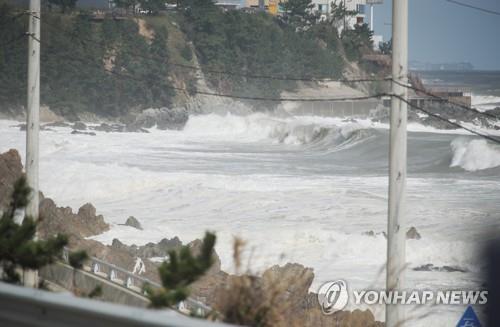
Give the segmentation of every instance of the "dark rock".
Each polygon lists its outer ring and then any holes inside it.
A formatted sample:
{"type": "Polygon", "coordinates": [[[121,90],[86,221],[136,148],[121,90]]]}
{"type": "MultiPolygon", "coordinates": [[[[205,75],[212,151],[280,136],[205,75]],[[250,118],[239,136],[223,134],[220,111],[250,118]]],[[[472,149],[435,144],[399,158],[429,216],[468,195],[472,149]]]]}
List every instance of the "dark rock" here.
{"type": "Polygon", "coordinates": [[[75,122],[72,128],[75,130],[86,130],[87,128],[86,124],[80,121],[76,121],[78,122],[75,122]]]}
{"type": "Polygon", "coordinates": [[[454,266],[446,266],[446,265],[440,268],[441,270],[439,271],[452,272],[460,272],[464,273],[468,272],[468,270],[460,267],[454,266]]]}
{"type": "Polygon", "coordinates": [[[369,231],[361,233],[363,234],[361,235],[363,235],[371,237],[375,237],[380,235],[384,237],[385,238],[387,238],[387,235],[385,231],[376,233],[372,230],[369,231]]]}
{"type": "Polygon", "coordinates": [[[460,272],[464,273],[469,271],[468,270],[460,267],[452,266],[446,266],[446,265],[441,267],[435,266],[432,264],[426,264],[421,266],[413,268],[414,271],[424,271],[431,272],[429,271],[446,272],[460,272]]]}
{"type": "Polygon", "coordinates": [[[135,217],[131,216],[126,220],[126,221],[124,225],[136,228],[136,229],[143,230],[143,229],[140,223],[135,217]]]}
{"type": "Polygon", "coordinates": [[[114,131],[112,126],[106,123],[102,123],[100,126],[96,126],[91,129],[93,129],[97,131],[101,131],[109,133],[114,131]]]}
{"type": "MultiPolygon", "coordinates": [[[[304,326],[325,327],[329,326],[358,327],[380,327],[384,325],[376,321],[372,313],[368,310],[340,311],[336,312],[332,315],[326,315],[322,313],[321,308],[318,302],[317,294],[309,292],[314,276],[313,270],[302,265],[294,263],[288,263],[284,266],[274,266],[266,270],[261,277],[255,276],[251,278],[253,287],[251,291],[257,299],[262,295],[262,299],[269,297],[277,298],[287,303],[281,309],[286,312],[280,312],[282,320],[277,326],[304,326]],[[272,294],[265,296],[265,291],[272,294]],[[256,292],[264,292],[263,295],[256,292]]],[[[225,280],[228,285],[231,285],[233,281],[238,280],[239,276],[226,276],[225,280]]],[[[217,296],[228,296],[224,291],[217,296]]],[[[230,288],[225,289],[233,292],[230,288]]],[[[219,300],[217,303],[225,302],[219,300]]],[[[210,301],[210,297],[206,298],[210,301]]]]}
{"type": "Polygon", "coordinates": [[[92,129],[98,131],[106,132],[108,133],[113,132],[117,132],[121,133],[126,132],[135,132],[146,133],[150,132],[144,129],[139,126],[131,125],[132,124],[127,125],[119,124],[112,124],[102,123],[101,125],[93,127],[89,127],[92,129]]]}
{"type": "Polygon", "coordinates": [[[495,107],[497,108],[485,111],[487,114],[492,115],[499,117],[500,117],[500,107],[495,107]]]}
{"type": "Polygon", "coordinates": [[[160,242],[156,243],[150,242],[145,245],[140,246],[134,245],[129,246],[124,244],[117,239],[113,241],[112,246],[117,248],[126,250],[132,254],[137,257],[145,258],[160,257],[164,257],[168,256],[168,252],[172,250],[178,250],[182,245],[182,243],[177,236],[171,239],[164,238],[160,242]]]}
{"type": "Polygon", "coordinates": [[[418,267],[413,268],[414,271],[433,271],[434,265],[432,264],[424,264],[426,265],[422,265],[418,267]]]}
{"type": "Polygon", "coordinates": [[[57,121],[59,122],[54,122],[48,123],[43,125],[43,127],[70,127],[70,124],[66,123],[67,122],[57,121]]]}
{"type": "Polygon", "coordinates": [[[22,167],[21,158],[17,150],[12,149],[0,155],[0,211],[4,209],[9,205],[14,183],[23,175],[22,167]]]}
{"type": "Polygon", "coordinates": [[[59,233],[68,235],[70,238],[83,238],[103,233],[105,231],[109,230],[109,225],[105,223],[102,215],[96,215],[96,210],[92,204],[88,203],[81,207],[76,215],[75,215],[70,207],[57,207],[52,199],[46,198],[40,202],[40,222],[38,226],[40,237],[43,238],[59,233]]]}
{"type": "Polygon", "coordinates": [[[166,257],[169,251],[180,248],[182,244],[178,237],[173,237],[175,238],[169,239],[164,238],[160,242],[156,243],[151,242],[137,248],[137,255],[141,257],[147,258],[154,257],[166,257]]]}
{"type": "Polygon", "coordinates": [[[149,131],[141,127],[134,124],[130,124],[125,126],[123,131],[125,132],[140,133],[149,133],[149,131]]]}
{"type": "Polygon", "coordinates": [[[96,133],[92,132],[83,132],[76,130],[74,130],[70,133],[73,135],[83,135],[96,136],[96,133]]]}
{"type": "Polygon", "coordinates": [[[418,240],[421,239],[421,235],[420,235],[415,227],[411,227],[407,232],[406,234],[406,238],[409,239],[414,239],[418,240]]]}
{"type": "Polygon", "coordinates": [[[424,125],[433,127],[437,129],[446,130],[454,130],[458,129],[458,127],[443,120],[438,119],[433,117],[425,117],[427,118],[423,118],[420,122],[424,125]]]}
{"type": "MultiPolygon", "coordinates": [[[[41,125],[40,127],[40,131],[52,131],[52,129],[51,129],[45,125],[41,125]]],[[[20,131],[26,131],[26,124],[22,123],[24,124],[20,124],[16,126],[19,127],[20,131]]]]}
{"type": "Polygon", "coordinates": [[[283,283],[283,285],[287,285],[287,292],[289,295],[287,299],[293,307],[300,305],[303,300],[306,299],[309,293],[309,289],[313,281],[314,277],[313,269],[305,267],[302,265],[295,263],[288,263],[283,266],[275,265],[265,270],[262,277],[265,284],[272,285],[278,283],[283,283]]]}
{"type": "Polygon", "coordinates": [[[183,128],[187,121],[189,116],[187,110],[184,108],[175,108],[171,109],[164,107],[157,109],[150,108],[143,111],[143,112],[136,116],[135,121],[128,125],[134,128],[151,128],[156,125],[158,129],[173,129],[177,130],[183,128]]]}

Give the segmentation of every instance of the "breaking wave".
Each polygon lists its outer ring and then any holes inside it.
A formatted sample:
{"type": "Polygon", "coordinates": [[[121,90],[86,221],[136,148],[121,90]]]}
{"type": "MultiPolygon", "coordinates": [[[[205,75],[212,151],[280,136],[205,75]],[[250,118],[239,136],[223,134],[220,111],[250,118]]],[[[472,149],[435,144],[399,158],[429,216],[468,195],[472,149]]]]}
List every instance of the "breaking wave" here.
{"type": "Polygon", "coordinates": [[[496,167],[500,166],[500,147],[489,144],[486,140],[478,139],[474,139],[472,140],[464,138],[458,138],[452,141],[451,146],[453,153],[452,161],[450,167],[460,167],[468,171],[477,171],[496,167]]]}
{"type": "Polygon", "coordinates": [[[229,114],[225,115],[208,114],[208,115],[191,116],[183,131],[186,135],[225,139],[230,138],[236,138],[240,140],[249,142],[266,141],[273,143],[289,145],[305,145],[317,149],[323,147],[327,148],[340,146],[344,147],[364,140],[376,133],[374,129],[366,128],[356,123],[350,122],[335,124],[328,120],[311,122],[291,117],[276,117],[263,114],[255,114],[243,116],[229,114]]]}
{"type": "Polygon", "coordinates": [[[496,107],[500,107],[500,98],[499,96],[487,95],[472,95],[472,100],[471,98],[472,105],[478,109],[479,110],[485,111],[495,109],[496,107]]]}

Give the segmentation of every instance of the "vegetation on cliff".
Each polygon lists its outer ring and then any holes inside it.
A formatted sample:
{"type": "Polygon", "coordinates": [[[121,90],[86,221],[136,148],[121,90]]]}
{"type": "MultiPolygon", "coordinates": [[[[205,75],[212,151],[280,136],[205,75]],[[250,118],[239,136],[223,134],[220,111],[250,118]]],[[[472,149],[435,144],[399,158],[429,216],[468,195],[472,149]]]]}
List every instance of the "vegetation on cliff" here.
{"type": "MultiPolygon", "coordinates": [[[[130,109],[169,106],[174,93],[168,78],[168,58],[167,43],[168,33],[165,28],[155,29],[152,41],[140,35],[138,24],[132,20],[105,20],[99,23],[92,22],[87,14],[65,15],[57,13],[45,13],[42,21],[41,72],[41,102],[57,113],[70,118],[76,113],[86,111],[106,117],[114,117],[126,114],[130,109]],[[123,76],[134,76],[132,80],[123,76]]],[[[0,100],[3,110],[25,105],[27,61],[27,43],[24,38],[5,46],[0,46],[0,100]]],[[[25,32],[26,16],[13,19],[19,12],[13,8],[3,4],[1,11],[0,25],[8,27],[0,29],[0,44],[13,40],[25,32]]]]}
{"type": "MultiPolygon", "coordinates": [[[[196,69],[179,68],[183,65],[196,66],[198,61],[210,87],[221,93],[259,97],[278,97],[283,90],[294,90],[298,85],[296,81],[264,78],[252,78],[247,75],[259,75],[285,77],[341,78],[347,61],[358,61],[363,51],[371,47],[370,33],[366,25],[338,34],[338,21],[351,14],[343,8],[335,7],[330,20],[321,21],[310,12],[311,0],[296,0],[288,4],[288,14],[282,17],[275,17],[265,13],[251,13],[240,11],[223,11],[210,0],[179,0],[178,11],[162,15],[96,20],[89,13],[81,12],[60,13],[53,10],[43,13],[41,59],[41,102],[63,117],[76,119],[79,112],[90,112],[102,117],[121,117],[133,110],[139,111],[151,107],[170,107],[175,100],[176,90],[184,96],[196,94],[196,69]],[[230,72],[223,75],[214,71],[230,72]]],[[[0,29],[0,111],[18,110],[25,104],[27,59],[27,43],[25,37],[27,15],[20,15],[21,11],[4,3],[0,5],[0,26],[7,27],[0,29]]]]}

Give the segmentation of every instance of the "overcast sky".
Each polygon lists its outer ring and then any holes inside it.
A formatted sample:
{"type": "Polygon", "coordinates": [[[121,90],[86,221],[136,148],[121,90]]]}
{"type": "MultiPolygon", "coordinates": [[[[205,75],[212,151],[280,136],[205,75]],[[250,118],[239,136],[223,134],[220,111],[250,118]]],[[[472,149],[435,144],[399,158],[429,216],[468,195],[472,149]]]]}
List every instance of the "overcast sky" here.
{"type": "MultiPolygon", "coordinates": [[[[500,15],[494,15],[459,6],[444,0],[409,0],[409,46],[410,60],[416,60],[433,63],[456,62],[471,62],[476,69],[493,70],[500,70],[500,15]]],[[[384,35],[385,41],[391,38],[391,25],[392,0],[385,0],[383,5],[374,6],[375,18],[375,33],[384,35]]],[[[500,0],[456,0],[462,2],[500,12],[500,0]]]]}

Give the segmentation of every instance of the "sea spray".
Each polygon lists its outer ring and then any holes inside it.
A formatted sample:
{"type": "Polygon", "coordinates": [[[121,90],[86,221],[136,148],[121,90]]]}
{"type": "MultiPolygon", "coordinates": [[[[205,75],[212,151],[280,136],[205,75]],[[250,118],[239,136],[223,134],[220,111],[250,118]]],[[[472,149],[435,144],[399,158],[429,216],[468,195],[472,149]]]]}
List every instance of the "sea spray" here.
{"type": "Polygon", "coordinates": [[[450,167],[460,167],[468,171],[474,171],[492,168],[500,166],[500,147],[496,145],[493,145],[482,139],[477,139],[457,138],[451,142],[451,147],[453,151],[453,158],[450,167]]]}

